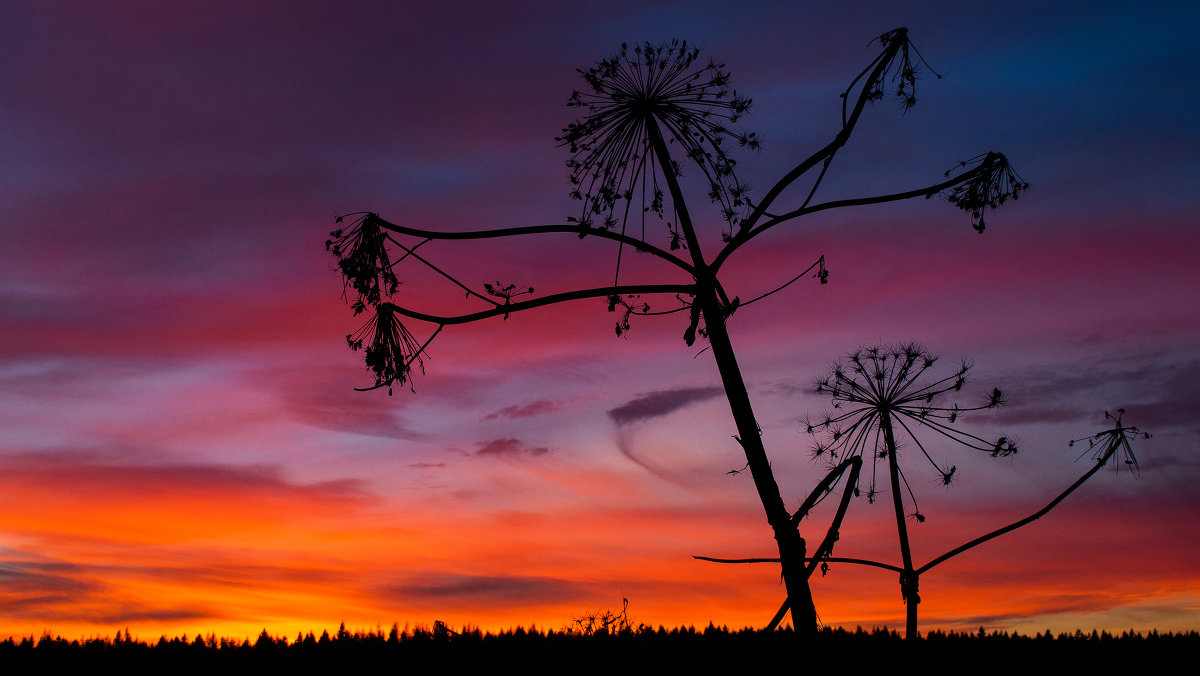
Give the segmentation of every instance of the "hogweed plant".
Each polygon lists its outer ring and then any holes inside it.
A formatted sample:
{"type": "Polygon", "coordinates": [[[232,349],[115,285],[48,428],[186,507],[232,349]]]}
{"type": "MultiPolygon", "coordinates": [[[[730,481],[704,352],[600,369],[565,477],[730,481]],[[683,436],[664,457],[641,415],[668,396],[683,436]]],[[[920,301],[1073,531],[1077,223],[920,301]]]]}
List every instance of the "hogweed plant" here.
{"type": "MultiPolygon", "coordinates": [[[[964,413],[994,408],[1004,404],[1002,393],[994,388],[981,405],[969,407],[935,405],[939,397],[962,390],[971,367],[964,361],[949,375],[917,382],[938,360],[914,344],[893,348],[869,348],[853,353],[817,383],[815,391],[833,398],[833,412],[805,423],[807,432],[816,438],[812,451],[814,458],[823,459],[832,467],[794,515],[797,524],[845,478],[841,500],[824,541],[807,562],[809,575],[819,566],[824,574],[832,563],[842,563],[881,568],[898,573],[906,612],[906,639],[917,639],[917,608],[920,577],[947,560],[1040,519],[1111,462],[1118,473],[1123,465],[1136,476],[1140,467],[1131,442],[1151,438],[1150,433],[1123,422],[1125,409],[1104,413],[1111,426],[1092,435],[1069,441],[1070,448],[1086,442],[1088,447],[1078,459],[1090,454],[1094,465],[1038,511],[957,546],[919,566],[914,565],[908,540],[906,517],[925,522],[899,460],[904,444],[897,443],[897,428],[934,469],[942,485],[949,485],[956,474],[956,466],[936,461],[915,433],[922,430],[942,436],[960,446],[998,458],[1015,454],[1018,447],[1006,436],[992,442],[950,426],[964,413]],[[863,558],[832,556],[850,496],[864,496],[870,504],[878,498],[876,465],[885,460],[901,552],[901,566],[863,558]],[[859,484],[860,470],[868,454],[871,458],[872,474],[864,487],[859,484]],[[907,493],[914,510],[906,515],[903,497],[907,493]]],[[[697,556],[697,559],[722,563],[762,563],[779,561],[771,556],[738,559],[697,556]]]]}
{"type": "MultiPolygon", "coordinates": [[[[819,200],[822,180],[869,106],[893,94],[907,111],[915,104],[918,73],[924,63],[903,27],[879,35],[877,53],[841,94],[841,125],[825,145],[803,159],[756,200],[738,175],[734,149],[758,150],[758,136],[734,128],[751,109],[751,100],[736,93],[722,64],[701,59],[698,49],[683,41],[625,46],[615,55],[579,72],[586,86],[571,95],[566,104],[581,114],[555,140],[568,151],[569,196],[582,205],[566,222],[475,230],[438,231],[388,221],[372,211],[341,217],[326,244],[343,278],[344,296],[356,314],[370,314],[365,326],[345,338],[352,349],[363,351],[373,382],[365,390],[410,385],[414,367],[422,370],[432,342],[446,327],[499,318],[569,302],[600,300],[618,317],[615,333],[627,337],[633,317],[679,313],[687,319],[682,335],[686,346],[704,340],[720,375],[751,478],[778,546],[780,566],[794,627],[803,641],[815,637],[817,624],[808,584],[812,569],[798,525],[803,515],[789,513],[774,476],[727,328],[735,313],[807,277],[826,283],[829,275],[820,254],[779,273],[779,285],[733,293],[720,281],[724,263],[746,244],[811,213],[941,196],[982,225],[982,213],[1025,189],[1000,153],[988,152],[961,164],[937,181],[894,193],[819,200]],[[616,259],[610,282],[538,296],[531,285],[488,280],[483,286],[431,261],[434,243],[502,238],[524,240],[565,235],[578,238],[580,247],[613,246],[616,259]],[[415,309],[423,295],[400,284],[400,266],[423,266],[480,309],[456,314],[415,309]],[[622,279],[621,257],[630,248],[659,263],[655,279],[675,278],[675,282],[653,284],[622,279]],[[711,218],[703,217],[685,198],[685,172],[703,187],[703,201],[713,204],[711,218]],[[404,322],[423,324],[428,330],[411,331],[404,322]]],[[[856,477],[862,461],[841,464],[840,471],[856,477]]],[[[828,551],[832,529],[817,551],[828,551]]]]}
{"type": "MultiPolygon", "coordinates": [[[[1118,473],[1123,465],[1136,476],[1140,467],[1131,442],[1153,436],[1123,421],[1125,409],[1104,413],[1111,426],[1087,437],[1069,441],[1070,448],[1086,442],[1088,447],[1078,459],[1090,454],[1094,465],[1038,511],[951,549],[920,566],[914,565],[908,539],[906,517],[924,524],[925,520],[898,459],[905,445],[897,442],[898,428],[937,474],[942,485],[949,485],[956,473],[956,466],[936,461],[915,433],[922,430],[942,436],[960,446],[995,457],[1014,455],[1018,447],[1006,436],[992,442],[950,426],[964,413],[1003,406],[1003,394],[995,388],[980,405],[968,407],[936,405],[938,398],[963,389],[970,366],[963,361],[950,375],[919,380],[937,361],[914,344],[896,348],[868,348],[854,353],[833,367],[830,374],[818,381],[815,391],[832,397],[834,412],[805,423],[808,433],[816,437],[812,454],[834,466],[796,513],[797,522],[833,491],[845,475],[842,498],[826,539],[809,562],[809,572],[819,565],[824,574],[834,562],[874,567],[898,572],[906,614],[906,639],[916,639],[920,577],[945,561],[1040,519],[1111,462],[1118,473]],[[875,466],[885,460],[895,515],[902,562],[900,566],[868,559],[831,555],[850,495],[864,496],[870,504],[878,498],[875,466]],[[859,470],[869,454],[873,470],[865,486],[859,485],[859,470]],[[903,497],[906,493],[914,509],[906,515],[903,497]]],[[[694,558],[722,563],[761,563],[778,561],[770,557],[732,559],[700,556],[694,558]]]]}
{"type": "Polygon", "coordinates": [[[1018,447],[1005,435],[990,441],[952,426],[962,414],[999,407],[1003,402],[1002,392],[995,388],[982,404],[971,406],[945,404],[946,397],[962,392],[971,366],[963,360],[947,375],[935,376],[933,369],[939,359],[914,343],[895,347],[871,347],[858,350],[832,367],[830,373],[816,384],[816,392],[832,398],[833,412],[806,422],[807,433],[814,436],[813,457],[833,462],[850,457],[870,458],[870,470],[865,487],[854,487],[872,504],[878,497],[878,465],[885,464],[888,490],[893,506],[902,563],[900,574],[901,593],[906,606],[906,636],[915,637],[917,628],[917,607],[920,602],[918,576],[913,563],[907,520],[926,521],[900,462],[901,440],[911,444],[936,472],[942,485],[950,485],[958,467],[933,458],[921,434],[931,434],[968,449],[998,457],[1014,455],[1018,447]],[[907,511],[905,494],[912,511],[907,511]]]}

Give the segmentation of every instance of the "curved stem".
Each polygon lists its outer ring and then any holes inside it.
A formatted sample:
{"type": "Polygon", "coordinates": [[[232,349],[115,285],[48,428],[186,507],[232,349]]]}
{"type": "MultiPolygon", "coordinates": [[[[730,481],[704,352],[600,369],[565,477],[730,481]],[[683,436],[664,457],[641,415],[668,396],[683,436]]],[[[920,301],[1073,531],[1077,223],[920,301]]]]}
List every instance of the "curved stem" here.
{"type": "Polygon", "coordinates": [[[423,313],[390,303],[387,303],[395,313],[417,320],[444,325],[463,324],[498,316],[506,316],[513,313],[568,301],[609,296],[613,295],[670,293],[671,294],[695,294],[697,289],[696,285],[676,284],[664,284],[662,285],[632,285],[576,290],[509,304],[499,305],[491,309],[462,315],[444,316],[423,313]]]}
{"type": "Polygon", "coordinates": [[[849,467],[854,466],[847,483],[847,490],[852,492],[853,488],[856,484],[859,470],[862,462],[860,457],[852,456],[829,471],[823,478],[791,517],[793,525],[798,525],[801,520],[806,517],[808,512],[828,493],[849,467]]]}
{"type": "Polygon", "coordinates": [[[494,300],[479,293],[462,282],[457,278],[443,270],[417,253],[416,248],[432,240],[426,238],[419,244],[410,248],[389,234],[386,238],[404,251],[406,255],[391,266],[393,270],[400,261],[410,256],[428,267],[435,272],[462,289],[469,295],[495,306],[499,304],[494,300]]]}
{"type": "MultiPolygon", "coordinates": [[[[904,572],[901,567],[872,560],[846,557],[827,557],[825,558],[806,558],[804,562],[809,563],[825,561],[832,563],[842,563],[879,568],[896,572],[904,572]]],[[[711,557],[694,555],[693,559],[719,563],[734,564],[779,563],[780,559],[776,557],[764,557],[733,559],[711,557]]]]}
{"type": "Polygon", "coordinates": [[[693,267],[681,259],[670,253],[636,238],[602,229],[575,225],[558,224],[457,232],[448,232],[428,230],[398,225],[385,220],[377,214],[370,212],[364,218],[374,218],[381,228],[409,236],[441,240],[461,240],[499,238],[535,234],[558,233],[572,233],[581,238],[591,236],[615,241],[632,246],[636,249],[656,256],[689,273],[694,273],[693,267]]]}
{"type": "Polygon", "coordinates": [[[824,270],[824,257],[822,254],[818,260],[803,271],[790,280],[779,286],[754,298],[740,303],[739,307],[744,307],[770,296],[786,288],[811,272],[814,268],[818,268],[818,274],[813,276],[820,276],[824,270]]]}
{"type": "Polygon", "coordinates": [[[973,178],[981,171],[982,167],[976,167],[951,179],[917,189],[883,195],[830,201],[800,208],[777,216],[773,216],[767,221],[734,237],[716,256],[711,265],[714,272],[720,269],[728,257],[745,243],[773,227],[790,220],[816,212],[833,209],[885,203],[935,195],[941,192],[973,178]]]}
{"type": "MultiPolygon", "coordinates": [[[[814,553],[813,557],[806,559],[806,579],[810,578],[819,563],[827,563],[835,560],[827,556],[832,552],[834,544],[840,537],[840,527],[848,507],[850,498],[854,493],[862,463],[861,458],[853,456],[831,470],[811,493],[792,517],[793,525],[797,526],[807,513],[832,487],[849,467],[850,473],[838,509],[828,529],[825,537],[814,553]]],[[[767,627],[766,631],[773,631],[782,620],[783,616],[790,608],[790,597],[785,599],[780,608],[767,627]]],[[[863,560],[853,561],[890,568],[894,567],[863,560]]]]}
{"type": "MultiPolygon", "coordinates": [[[[819,163],[831,158],[848,140],[857,122],[870,98],[871,84],[882,76],[900,48],[900,43],[898,42],[889,47],[871,63],[876,65],[863,87],[850,114],[845,120],[842,128],[831,142],[798,165],[773,186],[746,220],[746,228],[752,227],[764,214],[777,197],[792,183],[819,163]]],[[[744,237],[735,236],[726,249],[734,248],[752,237],[752,233],[744,237]]]]}
{"type": "Polygon", "coordinates": [[[809,645],[816,637],[816,616],[804,564],[805,543],[792,523],[773,475],[745,384],[728,333],[714,275],[704,260],[700,245],[676,176],[665,141],[655,119],[648,115],[646,122],[648,136],[660,163],[693,264],[696,287],[694,299],[703,317],[708,339],[724,388],[752,477],[778,545],[784,582],[792,607],[793,625],[801,642],[809,645]]]}
{"type": "Polygon", "coordinates": [[[849,465],[849,475],[837,510],[824,539],[814,552],[813,558],[807,567],[807,574],[811,577],[819,562],[827,562],[832,559],[824,558],[832,552],[835,543],[840,537],[840,526],[848,509],[850,499],[854,494],[862,464],[860,456],[853,456],[841,464],[836,470],[840,476],[849,465]]]}
{"type": "Polygon", "coordinates": [[[1040,510],[1024,518],[972,540],[941,555],[926,564],[916,571],[918,575],[953,557],[999,536],[1028,524],[1042,517],[1057,505],[1103,467],[1111,456],[1111,452],[1096,461],[1096,465],[1083,475],[1040,510]]]}

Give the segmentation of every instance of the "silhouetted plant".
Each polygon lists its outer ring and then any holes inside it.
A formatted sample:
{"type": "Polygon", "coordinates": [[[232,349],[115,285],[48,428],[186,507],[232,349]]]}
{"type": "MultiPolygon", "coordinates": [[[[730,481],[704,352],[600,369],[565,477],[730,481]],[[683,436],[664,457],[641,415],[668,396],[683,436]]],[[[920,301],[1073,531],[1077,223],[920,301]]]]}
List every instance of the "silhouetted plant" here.
{"type": "MultiPolygon", "coordinates": [[[[970,366],[964,361],[950,375],[934,380],[920,381],[937,359],[913,344],[895,348],[874,347],[855,352],[817,383],[816,392],[832,396],[836,413],[806,423],[808,433],[826,437],[816,442],[813,451],[814,457],[861,457],[870,451],[873,461],[886,458],[902,559],[901,568],[852,558],[847,562],[887,567],[899,572],[902,595],[906,605],[906,638],[916,639],[920,575],[952,557],[1041,518],[1118,454],[1123,454],[1125,464],[1136,473],[1138,465],[1129,440],[1141,436],[1149,440],[1150,434],[1122,424],[1123,408],[1114,416],[1105,411],[1105,418],[1113,421],[1113,427],[1084,438],[1071,441],[1070,446],[1086,440],[1097,464],[1038,512],[961,545],[916,568],[909,544],[901,483],[914,508],[910,516],[920,523],[925,521],[899,462],[900,446],[895,439],[898,426],[939,474],[942,485],[950,485],[957,468],[935,461],[913,430],[925,429],[970,449],[1001,458],[1018,452],[1011,438],[1000,436],[994,443],[949,426],[963,413],[994,408],[1005,403],[1001,391],[994,388],[982,404],[971,407],[934,405],[940,396],[963,389],[970,366]]],[[[869,503],[874,501],[877,494],[874,471],[865,492],[869,503]]]]}
{"type": "MultiPolygon", "coordinates": [[[[620,53],[580,72],[588,87],[571,95],[567,105],[581,110],[582,117],[566,127],[556,141],[569,149],[570,197],[583,203],[578,215],[558,224],[451,232],[436,231],[392,223],[372,212],[358,213],[332,233],[325,247],[337,258],[348,300],[356,314],[370,310],[373,318],[346,339],[352,348],[364,350],[374,389],[409,383],[414,365],[419,368],[432,340],[445,328],[576,300],[603,299],[609,312],[620,312],[615,333],[626,335],[632,317],[683,312],[689,318],[682,337],[689,347],[699,337],[707,340],[719,371],[751,476],[778,545],[787,601],[799,637],[815,637],[816,615],[807,583],[812,571],[797,524],[803,513],[789,514],[773,474],[726,326],[735,312],[809,276],[824,284],[828,279],[824,257],[817,257],[803,272],[783,272],[790,279],[745,301],[727,293],[718,276],[725,261],[744,245],[773,228],[813,212],[942,195],[954,204],[980,214],[1017,192],[1002,154],[985,153],[981,162],[962,163],[941,181],[898,193],[813,202],[826,172],[852,133],[866,107],[892,92],[907,111],[916,102],[915,89],[922,60],[902,27],[879,36],[880,51],[842,93],[842,126],[828,143],[795,166],[755,202],[738,176],[730,145],[758,149],[758,136],[730,128],[749,110],[752,101],[736,94],[721,63],[699,61],[699,51],[682,41],[621,47],[620,53]],[[483,292],[426,259],[419,250],[432,241],[530,237],[566,233],[597,243],[615,242],[617,251],[613,284],[537,297],[530,286],[498,282],[483,285],[483,292]],[[425,266],[484,307],[465,314],[426,313],[394,300],[400,283],[395,268],[402,263],[425,266]],[[707,258],[680,182],[683,162],[699,173],[724,225],[717,254],[707,258]],[[674,284],[620,283],[621,256],[627,246],[657,259],[682,279],[674,284]],[[421,342],[400,322],[401,317],[434,327],[421,342]],[[667,232],[656,238],[644,228],[646,219],[662,221],[667,232]],[[794,197],[791,188],[803,176],[812,176],[808,187],[794,197]],[[651,300],[666,297],[672,308],[651,311],[651,300]]],[[[842,466],[856,477],[862,461],[842,466]]],[[[831,549],[836,522],[825,539],[831,549]]]]}
{"type": "MultiPolygon", "coordinates": [[[[896,348],[868,348],[857,351],[831,369],[831,374],[817,381],[816,392],[831,395],[835,412],[805,423],[808,433],[820,437],[813,446],[813,456],[836,464],[795,514],[797,522],[830,493],[845,474],[842,499],[826,538],[809,563],[809,574],[819,563],[824,573],[830,563],[844,563],[881,568],[899,573],[902,596],[906,605],[906,639],[918,639],[917,620],[920,576],[949,559],[1041,518],[1119,455],[1122,461],[1113,465],[1118,471],[1123,463],[1136,475],[1140,469],[1130,441],[1151,438],[1151,434],[1123,423],[1124,409],[1104,413],[1113,426],[1089,436],[1069,441],[1069,447],[1087,441],[1094,465],[1040,510],[943,553],[918,568],[912,562],[900,483],[914,505],[910,516],[923,524],[925,519],[898,462],[901,447],[895,440],[898,426],[939,474],[942,485],[949,485],[957,469],[935,461],[913,431],[923,429],[935,432],[959,445],[1000,458],[1017,453],[1017,447],[1007,436],[993,442],[950,427],[962,413],[993,408],[1004,404],[1002,393],[994,388],[982,404],[972,407],[934,406],[937,397],[963,389],[970,366],[963,361],[951,375],[918,384],[920,377],[937,362],[921,348],[912,344],[896,348]],[[886,460],[902,558],[902,566],[867,559],[831,556],[850,495],[863,495],[857,472],[866,454],[870,453],[873,467],[878,460],[886,460]]],[[[696,556],[700,560],[736,564],[778,562],[778,558],[762,557],[738,559],[696,556]]],[[[864,494],[873,503],[877,495],[874,470],[864,494]]]]}
{"type": "Polygon", "coordinates": [[[807,432],[817,438],[812,451],[814,458],[828,458],[833,461],[848,457],[871,457],[871,473],[864,495],[872,504],[878,495],[876,466],[880,460],[885,460],[903,565],[900,576],[901,593],[907,608],[906,636],[916,637],[919,580],[913,563],[906,520],[926,521],[900,463],[898,437],[908,439],[936,471],[943,485],[950,485],[958,467],[934,460],[916,431],[932,432],[963,447],[1001,457],[1017,453],[1017,447],[1007,436],[992,442],[950,426],[964,413],[994,408],[1003,404],[1002,393],[997,388],[978,406],[945,405],[940,399],[963,390],[971,366],[963,360],[950,374],[936,377],[931,372],[938,359],[916,344],[891,347],[879,346],[860,349],[835,365],[827,376],[817,382],[816,392],[832,397],[834,412],[806,422],[807,432]],[[906,511],[904,493],[908,494],[913,512],[906,511]]]}
{"type": "Polygon", "coordinates": [[[583,636],[591,636],[599,634],[606,634],[629,633],[634,629],[628,615],[629,598],[622,598],[622,611],[618,612],[610,610],[594,611],[572,618],[572,623],[563,630],[571,634],[583,636]]]}

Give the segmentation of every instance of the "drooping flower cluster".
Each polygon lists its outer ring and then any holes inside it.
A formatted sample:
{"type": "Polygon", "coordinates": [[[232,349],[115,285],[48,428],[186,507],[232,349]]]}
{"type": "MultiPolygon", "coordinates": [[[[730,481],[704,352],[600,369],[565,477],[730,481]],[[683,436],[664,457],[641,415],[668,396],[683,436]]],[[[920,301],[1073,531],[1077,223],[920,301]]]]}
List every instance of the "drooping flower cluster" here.
{"type": "Polygon", "coordinates": [[[869,102],[876,102],[885,98],[888,89],[894,87],[893,92],[904,113],[916,105],[916,87],[922,65],[940,79],[940,75],[933,70],[909,40],[907,29],[902,27],[884,33],[876,39],[885,49],[858,74],[841,96],[843,100],[843,124],[847,124],[853,91],[861,82],[865,89],[862,94],[869,102]],[[881,62],[886,62],[876,78],[868,75],[880,67],[881,62]]]}
{"type": "Polygon", "coordinates": [[[890,426],[894,441],[900,434],[918,448],[939,474],[942,484],[950,485],[957,467],[935,461],[918,437],[918,430],[928,430],[969,448],[999,457],[1017,453],[1016,444],[1010,439],[1002,436],[993,442],[952,427],[962,413],[998,407],[1004,403],[1001,392],[995,388],[982,405],[967,407],[938,405],[937,399],[948,393],[961,391],[971,366],[964,361],[950,374],[936,379],[928,373],[938,360],[915,343],[896,347],[873,347],[860,349],[832,367],[831,372],[817,382],[816,392],[833,398],[833,412],[806,422],[807,432],[814,437],[813,456],[835,463],[855,455],[872,458],[872,472],[866,492],[869,502],[877,496],[875,464],[895,450],[888,447],[886,427],[890,426]]]}
{"type": "Polygon", "coordinates": [[[377,306],[371,319],[355,333],[346,335],[347,343],[352,350],[364,349],[366,368],[374,374],[375,382],[371,389],[386,387],[391,395],[394,382],[403,385],[408,381],[414,361],[423,374],[422,346],[399,320],[395,312],[395,306],[389,303],[382,303],[377,306]]]}
{"type": "MultiPolygon", "coordinates": [[[[326,242],[326,248],[337,260],[337,266],[343,277],[344,291],[355,315],[371,310],[373,316],[356,332],[345,337],[351,350],[364,349],[366,367],[376,378],[372,389],[387,387],[390,395],[394,382],[402,385],[408,381],[414,361],[423,370],[422,347],[400,321],[391,304],[384,301],[398,290],[399,284],[387,244],[388,239],[375,213],[365,213],[354,220],[348,227],[335,229],[326,242]],[[356,295],[352,299],[347,293],[351,288],[356,295]]],[[[338,216],[337,223],[342,224],[343,218],[338,216]]]]}
{"type": "MultiPolygon", "coordinates": [[[[387,245],[387,238],[374,214],[367,213],[352,221],[349,227],[334,229],[325,244],[326,250],[338,259],[337,266],[342,275],[345,289],[353,289],[357,296],[353,301],[347,297],[357,315],[364,311],[367,306],[377,306],[386,296],[394,294],[400,283],[394,272],[387,245]]],[[[344,221],[340,216],[335,220],[339,225],[344,221]]]]}
{"type": "MultiPolygon", "coordinates": [[[[574,91],[567,105],[586,109],[583,118],[567,126],[556,140],[570,150],[569,166],[573,198],[583,201],[582,216],[570,219],[589,227],[611,229],[619,223],[624,234],[635,201],[640,200],[637,215],[642,220],[643,240],[645,214],[651,212],[663,219],[668,201],[658,179],[662,161],[652,142],[652,124],[667,143],[672,143],[699,169],[709,184],[709,197],[720,206],[724,219],[732,226],[738,223],[747,204],[746,186],[735,177],[735,161],[726,153],[725,142],[729,138],[741,146],[758,148],[758,138],[754,133],[738,134],[727,128],[749,109],[751,100],[740,97],[729,86],[729,76],[718,63],[697,64],[698,50],[679,40],[657,45],[647,43],[629,48],[624,44],[618,54],[581,73],[591,91],[574,91]]],[[[677,224],[668,222],[672,250],[683,246],[677,224]]],[[[673,175],[682,172],[676,160],[668,158],[673,175]]]]}
{"type": "MultiPolygon", "coordinates": [[[[959,168],[978,164],[978,173],[970,180],[957,184],[945,194],[945,198],[953,205],[971,214],[972,225],[977,232],[982,233],[986,227],[984,217],[987,209],[996,210],[1009,199],[1017,200],[1021,194],[1029,189],[1030,184],[1024,181],[1011,166],[1005,156],[1000,153],[990,152],[960,163],[959,168]]],[[[946,171],[947,177],[954,170],[946,171]]]]}

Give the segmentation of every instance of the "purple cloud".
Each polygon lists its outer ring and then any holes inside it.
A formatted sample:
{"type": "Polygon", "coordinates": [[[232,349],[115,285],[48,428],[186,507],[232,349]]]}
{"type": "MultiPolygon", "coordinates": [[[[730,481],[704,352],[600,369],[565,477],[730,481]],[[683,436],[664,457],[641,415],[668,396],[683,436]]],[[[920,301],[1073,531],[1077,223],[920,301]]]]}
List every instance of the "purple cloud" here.
{"type": "Polygon", "coordinates": [[[664,416],[687,406],[714,398],[722,394],[723,390],[718,387],[695,387],[691,388],[678,388],[655,391],[640,395],[626,403],[607,411],[608,415],[619,428],[638,421],[664,416]]]}
{"type": "Polygon", "coordinates": [[[524,454],[539,456],[550,452],[549,447],[535,447],[529,446],[517,439],[509,438],[497,439],[484,442],[478,442],[480,447],[475,454],[482,456],[510,456],[524,454]]]}
{"type": "Polygon", "coordinates": [[[540,399],[531,403],[524,405],[515,405],[506,407],[498,411],[485,416],[483,420],[490,420],[502,418],[516,419],[530,417],[547,413],[560,409],[559,403],[544,399],[540,399]]]}
{"type": "Polygon", "coordinates": [[[286,478],[282,466],[273,464],[231,465],[211,463],[131,462],[120,458],[118,448],[107,452],[60,450],[43,450],[0,454],[0,469],[10,481],[32,485],[55,485],[75,491],[122,495],[199,495],[203,496],[266,495],[303,502],[335,503],[340,505],[361,504],[375,499],[367,489],[367,482],[359,479],[341,478],[309,483],[297,483],[286,478]]]}
{"type": "Polygon", "coordinates": [[[565,600],[586,598],[588,585],[563,579],[547,577],[522,576],[439,575],[431,578],[417,578],[397,587],[386,590],[388,594],[403,598],[418,598],[424,600],[436,600],[439,604],[468,602],[474,605],[483,601],[525,602],[531,605],[541,602],[561,602],[565,600]]]}

